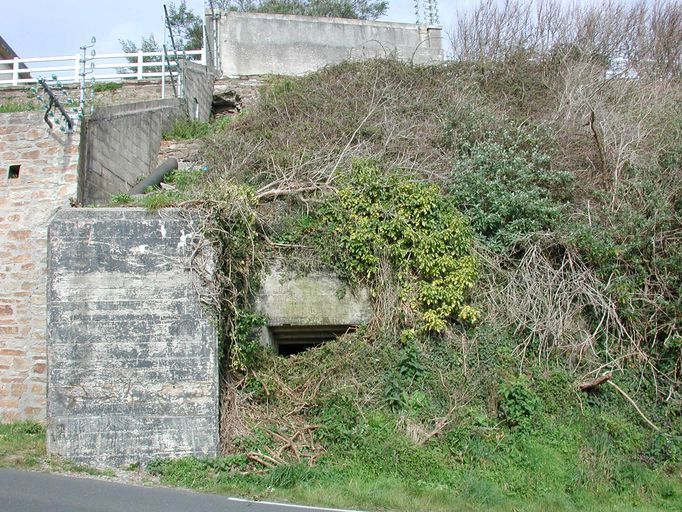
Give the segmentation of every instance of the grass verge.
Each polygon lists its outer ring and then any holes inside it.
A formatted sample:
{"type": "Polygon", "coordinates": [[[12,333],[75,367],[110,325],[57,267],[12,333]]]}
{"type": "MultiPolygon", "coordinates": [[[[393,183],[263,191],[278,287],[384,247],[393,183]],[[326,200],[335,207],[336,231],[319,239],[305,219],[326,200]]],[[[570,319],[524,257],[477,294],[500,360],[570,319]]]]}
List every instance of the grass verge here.
{"type": "Polygon", "coordinates": [[[45,442],[45,430],[43,426],[37,423],[28,421],[6,424],[0,424],[0,467],[18,468],[19,469],[36,467],[46,455],[45,442]]]}

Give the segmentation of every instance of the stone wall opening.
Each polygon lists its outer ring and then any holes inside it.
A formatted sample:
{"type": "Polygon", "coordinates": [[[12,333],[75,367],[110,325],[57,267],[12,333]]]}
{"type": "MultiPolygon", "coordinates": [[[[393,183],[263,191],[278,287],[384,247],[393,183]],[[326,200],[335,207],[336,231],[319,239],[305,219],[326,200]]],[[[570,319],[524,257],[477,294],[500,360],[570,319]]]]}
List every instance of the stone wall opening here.
{"type": "Polygon", "coordinates": [[[270,344],[278,355],[283,356],[287,356],[294,355],[327,342],[332,341],[347,333],[355,331],[358,327],[354,325],[341,324],[343,325],[288,325],[272,326],[268,327],[268,335],[271,341],[270,344]]]}
{"type": "Polygon", "coordinates": [[[8,171],[8,179],[18,179],[19,177],[20,169],[21,165],[10,165],[8,171]]]}

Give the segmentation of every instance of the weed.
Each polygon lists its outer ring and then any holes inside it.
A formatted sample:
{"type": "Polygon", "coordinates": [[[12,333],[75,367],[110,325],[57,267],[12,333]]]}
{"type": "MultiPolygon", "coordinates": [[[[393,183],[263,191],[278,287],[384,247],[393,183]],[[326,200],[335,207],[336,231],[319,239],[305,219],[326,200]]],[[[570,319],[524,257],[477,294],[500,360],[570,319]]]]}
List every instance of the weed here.
{"type": "Polygon", "coordinates": [[[19,468],[32,467],[38,464],[41,458],[45,456],[45,430],[43,426],[37,423],[29,421],[14,423],[0,424],[0,467],[15,467],[19,468]]]}
{"type": "Polygon", "coordinates": [[[124,86],[121,82],[96,82],[94,85],[94,92],[96,93],[108,91],[112,91],[120,89],[124,86]]]}
{"type": "Polygon", "coordinates": [[[230,122],[231,117],[223,116],[214,122],[210,123],[194,120],[181,119],[174,122],[170,130],[163,133],[163,140],[186,140],[197,139],[208,136],[213,133],[218,133],[224,131],[230,122]]]}
{"type": "Polygon", "coordinates": [[[116,194],[112,196],[110,201],[112,205],[120,206],[121,205],[125,205],[129,204],[133,202],[133,197],[126,193],[122,193],[120,194],[116,194]]]}
{"type": "Polygon", "coordinates": [[[539,415],[540,402],[538,398],[531,389],[531,384],[529,380],[523,376],[519,376],[513,380],[501,383],[499,390],[500,395],[499,410],[499,414],[501,418],[509,427],[516,428],[523,430],[529,430],[533,427],[533,423],[538,421],[539,415]]]}
{"type": "Polygon", "coordinates": [[[17,112],[32,111],[36,109],[36,105],[32,102],[20,103],[9,102],[7,103],[0,103],[0,113],[10,113],[17,112]]]}

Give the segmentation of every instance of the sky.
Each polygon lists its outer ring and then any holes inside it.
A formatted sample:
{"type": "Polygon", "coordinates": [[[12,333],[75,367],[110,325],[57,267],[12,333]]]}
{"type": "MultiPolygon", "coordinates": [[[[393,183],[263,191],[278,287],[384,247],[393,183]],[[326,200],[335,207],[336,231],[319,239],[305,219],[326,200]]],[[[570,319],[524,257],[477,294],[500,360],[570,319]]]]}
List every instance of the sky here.
{"type": "MultiPolygon", "coordinates": [[[[93,35],[97,40],[95,48],[98,54],[121,52],[120,39],[130,39],[139,44],[141,36],[154,33],[157,41],[163,41],[163,5],[171,0],[0,0],[0,34],[21,58],[73,55],[79,52],[79,47],[89,42],[93,35]]],[[[389,0],[390,9],[382,20],[415,23],[414,0],[389,0]]],[[[438,0],[441,25],[446,29],[451,26],[457,10],[475,4],[479,0],[438,0]]],[[[187,0],[187,5],[195,12],[203,12],[203,0],[187,0]]]]}
{"type": "MultiPolygon", "coordinates": [[[[95,48],[98,54],[122,52],[118,39],[131,39],[139,45],[141,37],[153,33],[159,42],[163,42],[163,3],[169,4],[170,0],[0,0],[0,34],[21,58],[73,55],[79,52],[79,47],[90,42],[93,35],[97,40],[95,48]]],[[[438,0],[440,23],[446,32],[453,26],[456,15],[478,4],[481,0],[438,0]]],[[[382,20],[415,23],[414,0],[389,0],[389,10],[382,20]]],[[[188,6],[196,13],[203,12],[204,0],[186,0],[188,6]]],[[[601,0],[560,0],[564,2],[590,3],[601,0]]],[[[629,3],[635,0],[622,0],[629,3]]]]}

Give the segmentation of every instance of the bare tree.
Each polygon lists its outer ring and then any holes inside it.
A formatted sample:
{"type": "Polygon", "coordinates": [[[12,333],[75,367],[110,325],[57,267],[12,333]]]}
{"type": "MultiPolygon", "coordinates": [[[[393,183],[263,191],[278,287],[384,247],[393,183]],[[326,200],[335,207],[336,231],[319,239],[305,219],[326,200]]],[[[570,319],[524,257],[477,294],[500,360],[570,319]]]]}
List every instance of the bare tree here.
{"type": "Polygon", "coordinates": [[[534,59],[553,59],[558,56],[575,56],[588,57],[607,65],[616,61],[623,61],[628,68],[639,75],[649,74],[669,78],[679,78],[682,72],[682,2],[678,0],[639,1],[629,5],[620,0],[609,0],[585,6],[563,3],[558,0],[534,0],[530,2],[518,0],[482,0],[478,7],[468,12],[460,13],[450,35],[453,55],[457,61],[500,61],[523,53],[534,59]]]}

